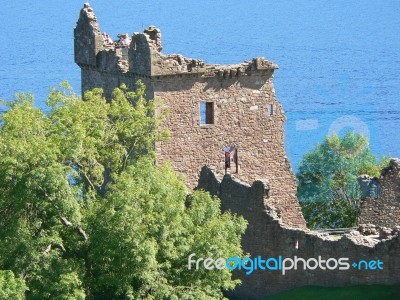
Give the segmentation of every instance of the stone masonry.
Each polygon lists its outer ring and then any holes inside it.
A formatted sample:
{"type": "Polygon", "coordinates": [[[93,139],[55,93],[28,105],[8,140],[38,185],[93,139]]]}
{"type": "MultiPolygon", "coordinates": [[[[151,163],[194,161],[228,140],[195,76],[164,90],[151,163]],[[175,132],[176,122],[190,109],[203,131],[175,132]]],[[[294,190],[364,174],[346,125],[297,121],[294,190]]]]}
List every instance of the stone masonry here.
{"type": "Polygon", "coordinates": [[[235,277],[242,279],[242,284],[228,295],[242,299],[262,299],[266,296],[273,295],[293,288],[310,285],[315,286],[342,286],[380,284],[400,284],[400,227],[395,228],[379,236],[373,233],[354,231],[341,237],[333,237],[314,231],[309,231],[299,228],[288,228],[282,221],[282,216],[270,200],[268,183],[264,181],[256,181],[251,185],[240,182],[229,175],[225,175],[222,181],[218,180],[210,168],[204,167],[199,180],[199,188],[210,191],[213,195],[220,197],[222,210],[231,212],[242,216],[249,222],[242,240],[242,246],[244,251],[250,254],[253,259],[259,256],[265,259],[282,257],[294,259],[295,255],[306,260],[320,257],[324,260],[331,258],[349,258],[349,264],[363,260],[367,261],[380,259],[383,263],[383,270],[366,270],[364,266],[359,269],[352,266],[347,270],[327,269],[303,270],[303,264],[299,262],[297,270],[290,270],[284,275],[278,270],[257,270],[247,276],[243,270],[234,272],[235,277]]]}
{"type": "Polygon", "coordinates": [[[392,159],[388,167],[383,170],[381,176],[377,181],[379,185],[380,194],[373,192],[371,196],[370,188],[367,192],[367,196],[361,201],[358,223],[361,224],[372,224],[391,228],[395,226],[400,226],[400,159],[392,159]]]}
{"type": "Polygon", "coordinates": [[[132,37],[126,34],[121,35],[120,41],[110,41],[108,35],[102,33],[92,8],[87,2],[81,12],[74,32],[75,42],[75,62],[81,67],[82,85],[83,92],[96,87],[103,88],[106,98],[110,100],[112,91],[123,83],[133,89],[137,80],[142,80],[147,87],[146,98],[160,98],[169,111],[165,126],[171,131],[171,141],[156,144],[158,164],[169,160],[175,170],[185,175],[189,188],[195,188],[201,168],[206,165],[221,178],[228,172],[233,177],[247,183],[260,179],[268,181],[269,188],[269,201],[279,212],[285,225],[294,227],[305,228],[305,223],[296,196],[296,181],[284,149],[284,127],[285,117],[281,104],[277,101],[272,80],[277,65],[263,58],[257,58],[234,65],[222,65],[208,64],[198,59],[190,59],[178,54],[162,54],[161,31],[152,25],[141,33],[133,33],[132,37]]]}

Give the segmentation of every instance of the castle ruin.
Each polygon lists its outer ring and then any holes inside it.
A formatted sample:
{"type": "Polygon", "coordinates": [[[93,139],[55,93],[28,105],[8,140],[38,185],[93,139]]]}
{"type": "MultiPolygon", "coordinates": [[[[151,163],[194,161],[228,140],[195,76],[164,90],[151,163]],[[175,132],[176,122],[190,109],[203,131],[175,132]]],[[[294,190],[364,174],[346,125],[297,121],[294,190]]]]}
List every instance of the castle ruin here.
{"type": "Polygon", "coordinates": [[[243,299],[257,299],[293,288],[308,285],[333,286],[344,286],[360,284],[400,284],[400,227],[378,236],[365,232],[354,231],[339,239],[307,230],[296,195],[296,181],[285,152],[283,128],[285,117],[281,104],[277,101],[272,80],[277,65],[263,58],[257,58],[234,65],[224,65],[208,64],[198,59],[190,59],[178,54],[162,54],[161,31],[152,25],[142,33],[121,34],[118,41],[114,41],[106,34],[102,32],[92,8],[87,2],[81,11],[74,33],[75,61],[81,69],[82,83],[82,92],[98,87],[103,88],[105,97],[110,100],[113,89],[123,84],[132,90],[139,79],[146,85],[146,99],[160,98],[170,111],[165,126],[171,131],[171,141],[156,144],[157,162],[170,161],[175,170],[185,175],[188,188],[204,189],[220,198],[222,211],[230,211],[244,217],[249,223],[242,241],[243,249],[252,256],[316,257],[320,256],[324,258],[346,256],[351,260],[380,259],[386,264],[384,270],[296,270],[282,277],[281,273],[258,270],[248,276],[241,272],[233,273],[244,282],[230,294],[243,299]]]}
{"type": "Polygon", "coordinates": [[[152,26],[140,33],[134,33],[128,46],[115,43],[109,43],[101,32],[95,15],[88,3],[81,11],[74,33],[75,39],[75,62],[81,67],[82,87],[83,92],[96,87],[103,87],[106,97],[110,99],[112,91],[123,83],[132,89],[138,79],[142,80],[147,87],[147,99],[160,98],[170,111],[165,125],[171,133],[171,141],[156,144],[157,162],[170,161],[175,170],[185,175],[190,188],[196,187],[201,168],[206,164],[221,178],[227,172],[239,180],[250,183],[258,179],[268,179],[270,187],[270,203],[280,210],[285,224],[290,226],[306,228],[296,196],[296,181],[284,148],[284,128],[285,116],[281,105],[276,99],[272,79],[277,65],[260,57],[235,65],[221,65],[207,64],[198,59],[190,59],[178,54],[162,55],[161,36],[160,30],[152,26]]]}

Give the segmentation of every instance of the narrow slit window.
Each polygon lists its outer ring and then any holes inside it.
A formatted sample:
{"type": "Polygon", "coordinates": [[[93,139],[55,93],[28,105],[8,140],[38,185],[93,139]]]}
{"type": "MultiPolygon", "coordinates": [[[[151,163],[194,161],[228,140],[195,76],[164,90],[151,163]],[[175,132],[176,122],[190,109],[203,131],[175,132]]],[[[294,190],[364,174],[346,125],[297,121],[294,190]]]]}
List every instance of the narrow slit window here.
{"type": "Polygon", "coordinates": [[[213,124],[214,124],[214,103],[212,102],[200,102],[200,125],[213,124]]]}
{"type": "Polygon", "coordinates": [[[273,104],[269,104],[269,115],[272,116],[273,116],[274,112],[273,104]]]}
{"type": "Polygon", "coordinates": [[[238,150],[236,147],[232,147],[228,146],[226,147],[225,148],[225,174],[229,174],[234,173],[238,174],[239,170],[238,159],[238,150]]]}

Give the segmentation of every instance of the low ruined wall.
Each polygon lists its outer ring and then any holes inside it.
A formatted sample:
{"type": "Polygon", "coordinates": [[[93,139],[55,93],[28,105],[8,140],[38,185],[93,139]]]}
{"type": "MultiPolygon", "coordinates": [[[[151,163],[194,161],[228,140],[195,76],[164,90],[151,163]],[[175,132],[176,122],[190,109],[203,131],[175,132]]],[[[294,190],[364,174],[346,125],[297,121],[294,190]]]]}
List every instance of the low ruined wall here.
{"type": "Polygon", "coordinates": [[[372,224],[387,227],[393,227],[400,224],[400,159],[392,159],[388,168],[384,169],[380,178],[379,177],[380,189],[380,197],[367,197],[360,203],[359,224],[372,224]]]}
{"type": "Polygon", "coordinates": [[[384,241],[364,236],[355,232],[340,239],[334,239],[317,233],[295,228],[289,228],[283,225],[278,211],[269,204],[269,185],[264,181],[255,181],[252,186],[238,182],[227,174],[220,183],[209,169],[203,168],[199,181],[198,188],[210,191],[214,195],[218,195],[221,199],[223,211],[228,211],[243,216],[248,222],[248,226],[242,241],[242,248],[254,258],[260,256],[264,258],[273,257],[293,258],[295,256],[306,259],[321,256],[321,259],[347,257],[350,264],[363,260],[378,259],[383,262],[384,270],[359,270],[351,266],[349,270],[302,270],[290,270],[284,275],[279,271],[256,270],[250,275],[246,275],[244,271],[235,271],[235,276],[243,281],[230,295],[244,299],[259,299],[263,297],[298,287],[310,285],[323,286],[345,286],[367,284],[400,284],[400,239],[397,233],[384,241]]]}

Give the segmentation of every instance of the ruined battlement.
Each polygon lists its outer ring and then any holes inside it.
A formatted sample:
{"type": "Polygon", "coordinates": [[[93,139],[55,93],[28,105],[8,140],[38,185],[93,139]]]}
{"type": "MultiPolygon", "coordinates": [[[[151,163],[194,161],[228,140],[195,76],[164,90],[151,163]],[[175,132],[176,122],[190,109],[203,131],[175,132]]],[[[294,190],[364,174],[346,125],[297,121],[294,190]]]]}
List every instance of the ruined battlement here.
{"type": "Polygon", "coordinates": [[[185,57],[179,54],[169,54],[167,55],[162,53],[161,32],[157,27],[151,26],[143,31],[142,33],[134,32],[131,38],[128,34],[123,34],[123,38],[118,41],[114,41],[106,34],[102,34],[95,14],[89,3],[85,3],[82,9],[74,32],[75,40],[75,61],[78,65],[94,67],[105,72],[130,73],[133,75],[154,76],[194,75],[205,77],[217,77],[221,79],[232,78],[250,75],[255,72],[262,72],[277,69],[277,65],[263,58],[254,58],[250,61],[246,61],[242,63],[229,65],[208,64],[199,59],[194,59],[185,57]]]}
{"type": "Polygon", "coordinates": [[[102,50],[103,40],[100,32],[100,28],[98,24],[97,19],[92,9],[88,3],[85,3],[83,8],[80,13],[79,19],[76,27],[74,30],[74,53],[75,61],[79,66],[79,64],[92,66],[96,66],[96,57],[98,52],[102,50]]]}

